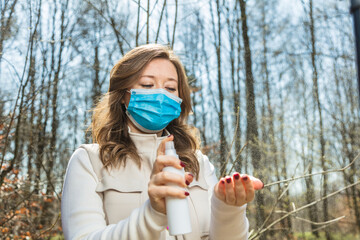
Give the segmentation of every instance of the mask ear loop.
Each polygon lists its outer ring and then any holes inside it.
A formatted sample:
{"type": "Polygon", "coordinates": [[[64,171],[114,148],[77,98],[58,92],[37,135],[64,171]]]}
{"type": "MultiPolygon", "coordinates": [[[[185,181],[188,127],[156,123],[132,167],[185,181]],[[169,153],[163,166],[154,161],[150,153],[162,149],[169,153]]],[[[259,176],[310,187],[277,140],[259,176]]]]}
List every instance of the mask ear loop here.
{"type": "Polygon", "coordinates": [[[127,110],[127,108],[126,104],[124,100],[125,94],[128,93],[130,94],[130,98],[131,96],[131,91],[127,89],[128,90],[124,91],[121,97],[121,101],[123,102],[120,102],[124,105],[126,110],[127,110]]]}

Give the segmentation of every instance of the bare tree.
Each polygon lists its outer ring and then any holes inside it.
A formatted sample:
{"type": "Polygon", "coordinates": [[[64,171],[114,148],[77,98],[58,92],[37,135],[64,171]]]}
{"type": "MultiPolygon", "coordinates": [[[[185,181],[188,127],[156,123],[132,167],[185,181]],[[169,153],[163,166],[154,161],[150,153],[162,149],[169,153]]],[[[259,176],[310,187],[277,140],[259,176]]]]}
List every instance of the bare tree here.
{"type": "Polygon", "coordinates": [[[15,18],[14,20],[15,7],[18,1],[16,0],[12,1],[6,0],[7,1],[2,1],[0,5],[0,56],[0,63],[4,52],[4,41],[12,36],[12,31],[15,26],[15,18]]]}
{"type": "MultiPolygon", "coordinates": [[[[240,110],[240,89],[239,85],[240,77],[236,78],[236,74],[240,71],[236,65],[240,65],[239,57],[238,59],[236,55],[240,56],[241,46],[236,46],[236,43],[240,45],[239,38],[241,35],[240,29],[238,29],[240,20],[238,8],[238,2],[236,1],[232,10],[228,5],[225,7],[226,11],[226,21],[228,33],[229,47],[230,45],[229,54],[230,68],[232,89],[233,111],[234,117],[233,124],[236,131],[234,134],[235,138],[235,145],[234,149],[235,153],[235,156],[237,156],[241,149],[241,132],[240,119],[241,115],[240,110]],[[236,64],[236,59],[238,61],[236,64]]],[[[240,160],[239,161],[235,158],[234,162],[236,162],[235,170],[241,171],[241,163],[242,165],[241,155],[239,155],[240,160]]]]}
{"type": "Polygon", "coordinates": [[[12,171],[15,165],[19,163],[23,151],[23,147],[22,143],[23,137],[21,133],[23,125],[24,124],[23,119],[26,115],[25,103],[26,93],[26,89],[30,81],[33,80],[34,74],[34,64],[35,64],[33,56],[34,52],[33,51],[35,43],[35,37],[37,33],[40,20],[41,6],[41,0],[38,5],[36,18],[35,18],[34,24],[32,18],[32,8],[29,9],[30,13],[30,19],[29,23],[32,31],[29,32],[29,44],[27,48],[27,55],[25,59],[25,62],[22,76],[20,80],[20,85],[19,90],[15,104],[12,119],[8,127],[7,134],[5,141],[5,145],[3,149],[1,162],[1,166],[3,166],[5,158],[7,146],[9,143],[8,137],[10,132],[17,107],[18,107],[17,121],[14,136],[14,154],[12,159],[7,167],[1,170],[0,179],[0,186],[2,184],[6,175],[12,171]],[[25,77],[28,59],[30,59],[28,74],[23,85],[23,81],[25,77]],[[21,102],[17,105],[18,100],[21,102]]]}
{"type": "Polygon", "coordinates": [[[213,11],[212,1],[210,1],[210,11],[211,15],[213,32],[214,42],[214,47],[216,52],[217,60],[217,83],[218,89],[219,109],[218,113],[219,125],[219,129],[220,151],[220,160],[221,166],[220,173],[224,174],[226,169],[226,161],[225,159],[226,149],[225,128],[223,116],[224,112],[224,100],[222,82],[221,58],[221,47],[222,43],[221,32],[222,27],[221,22],[221,9],[222,7],[219,0],[215,0],[216,5],[217,21],[217,25],[216,27],[213,11]]]}
{"type": "MultiPolygon", "coordinates": [[[[317,53],[315,31],[315,25],[313,13],[313,1],[311,0],[309,2],[309,16],[310,20],[309,29],[311,37],[311,61],[313,73],[312,75],[313,85],[313,92],[315,103],[316,108],[318,113],[319,125],[319,130],[320,152],[320,160],[323,171],[325,171],[328,169],[326,161],[325,148],[325,142],[323,122],[322,108],[320,100],[319,91],[319,86],[318,82],[319,78],[318,76],[317,61],[316,56],[317,58],[317,53]]],[[[324,221],[329,221],[328,201],[326,198],[323,202],[323,207],[324,221]]],[[[322,191],[323,196],[327,196],[328,186],[328,176],[324,174],[323,181],[322,191]]],[[[327,240],[331,239],[329,231],[326,229],[326,236],[327,240]]]]}
{"type": "MultiPolygon", "coordinates": [[[[261,169],[262,164],[258,141],[258,131],[256,111],[255,103],[254,80],[252,69],[252,65],[250,45],[250,41],[248,36],[248,32],[246,10],[246,4],[244,0],[239,0],[241,14],[242,24],[242,33],[244,45],[244,56],[246,76],[246,107],[247,119],[246,138],[250,145],[251,156],[252,164],[254,167],[254,175],[263,178],[263,173],[257,169],[261,169]]],[[[256,203],[258,208],[256,220],[257,222],[257,226],[261,226],[265,219],[264,206],[265,206],[263,193],[259,192],[256,196],[256,203]]],[[[266,239],[266,235],[262,235],[261,239],[266,239]]]]}

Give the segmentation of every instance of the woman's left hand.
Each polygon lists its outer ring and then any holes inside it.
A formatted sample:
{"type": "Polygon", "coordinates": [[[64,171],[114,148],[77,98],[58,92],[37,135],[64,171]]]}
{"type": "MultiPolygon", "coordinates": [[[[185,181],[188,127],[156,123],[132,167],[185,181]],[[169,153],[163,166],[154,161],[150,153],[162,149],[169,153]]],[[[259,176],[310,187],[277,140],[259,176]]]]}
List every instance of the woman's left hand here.
{"type": "Polygon", "coordinates": [[[254,199],[255,191],[252,181],[248,175],[244,175],[240,176],[240,174],[236,172],[232,177],[228,176],[221,178],[217,184],[216,184],[214,189],[214,193],[216,197],[224,202],[229,205],[236,206],[241,206],[252,201],[254,199]]]}

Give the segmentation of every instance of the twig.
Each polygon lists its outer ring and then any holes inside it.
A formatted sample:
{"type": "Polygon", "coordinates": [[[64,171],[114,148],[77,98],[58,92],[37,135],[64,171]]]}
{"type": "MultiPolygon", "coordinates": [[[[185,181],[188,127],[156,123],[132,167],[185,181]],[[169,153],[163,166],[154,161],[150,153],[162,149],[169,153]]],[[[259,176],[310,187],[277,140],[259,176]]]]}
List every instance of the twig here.
{"type": "Polygon", "coordinates": [[[35,236],[34,239],[37,239],[42,235],[52,230],[55,226],[59,220],[61,215],[61,213],[59,212],[57,217],[54,223],[47,229],[46,229],[35,236]]]}
{"type": "Polygon", "coordinates": [[[91,7],[99,13],[99,14],[105,21],[106,22],[111,26],[116,34],[117,35],[119,35],[122,39],[128,46],[130,49],[131,47],[131,45],[130,44],[122,34],[118,31],[110,20],[105,17],[101,10],[98,9],[93,3],[88,0],[85,1],[90,5],[91,5],[91,7]]]}
{"type": "Polygon", "coordinates": [[[269,231],[288,231],[291,229],[289,228],[270,228],[269,231]]]}
{"type": "Polygon", "coordinates": [[[273,185],[279,184],[280,183],[284,183],[300,179],[308,177],[317,175],[321,175],[336,172],[342,172],[344,171],[352,165],[355,161],[359,159],[360,155],[360,152],[352,161],[351,163],[350,163],[346,166],[340,169],[331,170],[325,171],[309,174],[304,175],[302,176],[294,177],[287,179],[270,183],[264,185],[264,187],[269,187],[273,185]]]}
{"type": "Polygon", "coordinates": [[[140,2],[141,1],[136,2],[135,0],[132,0],[133,2],[139,5],[139,9],[140,8],[144,11],[146,12],[146,9],[139,4],[140,2]]]}
{"type": "MultiPolygon", "coordinates": [[[[229,148],[227,157],[225,163],[224,162],[222,168],[224,169],[222,173],[221,172],[221,177],[224,177],[225,175],[226,169],[226,165],[228,164],[231,154],[231,150],[234,144],[235,140],[237,136],[237,131],[239,124],[239,119],[238,115],[239,115],[240,108],[238,106],[237,115],[236,113],[237,119],[236,126],[233,138],[231,144],[230,148],[229,148]]],[[[228,174],[232,173],[231,172],[230,170],[228,174]]],[[[234,164],[233,165],[234,167],[234,164]]]]}
{"type": "Polygon", "coordinates": [[[167,0],[164,0],[163,6],[161,12],[159,22],[157,31],[155,41],[155,43],[157,43],[160,31],[161,24],[163,16],[163,15],[166,5],[167,0]]]}
{"type": "Polygon", "coordinates": [[[18,207],[31,197],[31,196],[35,191],[34,189],[33,191],[29,193],[26,197],[23,197],[20,193],[13,191],[23,199],[17,203],[13,208],[8,211],[13,213],[10,217],[6,217],[6,216],[1,219],[0,224],[1,225],[6,225],[4,224],[11,220],[16,216],[18,215],[15,213],[14,212],[18,207]]]}
{"type": "Polygon", "coordinates": [[[138,46],[139,30],[140,14],[140,9],[141,5],[140,4],[140,0],[138,0],[138,4],[137,2],[138,6],[137,18],[136,31],[136,46],[138,46]]]}
{"type": "MultiPolygon", "coordinates": [[[[258,232],[262,230],[266,224],[270,219],[272,215],[275,211],[276,206],[277,206],[281,199],[284,195],[289,189],[291,185],[291,184],[292,183],[288,184],[281,194],[280,194],[272,208],[269,215],[267,217],[261,226],[258,230],[258,232]]],[[[295,169],[295,172],[292,174],[295,175],[296,171],[295,169]]],[[[298,167],[294,168],[297,169],[297,168],[298,167]]],[[[294,208],[295,210],[295,207],[294,208]]]]}
{"type": "Polygon", "coordinates": [[[360,179],[359,181],[344,187],[338,190],[320,198],[310,203],[299,208],[292,210],[294,211],[289,212],[283,216],[273,222],[264,229],[260,231],[259,231],[252,236],[249,237],[249,240],[254,239],[261,235],[263,233],[267,231],[273,226],[289,216],[300,211],[305,209],[322,201],[337,194],[342,191],[357,185],[360,184],[360,179]]]}
{"type": "Polygon", "coordinates": [[[240,161],[239,157],[240,155],[248,144],[249,143],[245,143],[238,153],[232,166],[230,170],[229,171],[230,174],[233,169],[236,163],[240,161]]]}
{"type": "Polygon", "coordinates": [[[146,44],[150,43],[149,42],[149,26],[150,10],[150,0],[148,0],[147,3],[147,7],[146,14],[147,18],[146,25],[146,44]]]}
{"type": "Polygon", "coordinates": [[[175,15],[174,24],[173,33],[171,46],[172,50],[174,47],[176,28],[177,23],[178,9],[178,0],[175,0],[175,15]]]}
{"type": "Polygon", "coordinates": [[[328,225],[338,221],[346,217],[345,216],[345,215],[325,222],[316,222],[310,221],[310,220],[295,216],[295,219],[309,223],[313,225],[328,225]]]}
{"type": "Polygon", "coordinates": [[[55,188],[51,180],[50,174],[49,171],[47,171],[42,161],[39,161],[41,165],[41,166],[45,172],[46,174],[46,176],[48,180],[48,182],[55,193],[57,198],[59,201],[60,202],[61,202],[61,198],[55,189],[55,188]]]}

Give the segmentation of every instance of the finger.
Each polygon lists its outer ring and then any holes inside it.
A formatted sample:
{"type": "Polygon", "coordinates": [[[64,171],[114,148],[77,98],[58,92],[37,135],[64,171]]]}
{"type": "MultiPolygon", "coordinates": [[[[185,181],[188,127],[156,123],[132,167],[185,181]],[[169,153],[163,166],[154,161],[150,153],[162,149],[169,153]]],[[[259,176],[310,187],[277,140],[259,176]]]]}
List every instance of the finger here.
{"type": "Polygon", "coordinates": [[[214,192],[217,198],[225,202],[226,201],[225,190],[225,179],[223,178],[221,178],[217,184],[216,184],[214,188],[214,192]]]}
{"type": "Polygon", "coordinates": [[[156,199],[162,199],[166,197],[171,197],[180,198],[182,199],[187,197],[188,195],[189,197],[189,192],[182,190],[181,189],[169,186],[159,186],[153,185],[149,187],[149,195],[150,193],[152,197],[156,199]]]}
{"type": "Polygon", "coordinates": [[[264,187],[264,183],[259,179],[252,176],[249,176],[251,181],[252,181],[253,185],[255,190],[260,190],[264,187]]]}
{"type": "Polygon", "coordinates": [[[185,167],[185,164],[180,160],[174,156],[160,155],[159,155],[154,163],[153,168],[153,174],[157,174],[158,172],[162,171],[165,166],[170,166],[174,167],[178,169],[185,167]]]}
{"type": "Polygon", "coordinates": [[[178,185],[180,187],[184,188],[187,186],[185,181],[184,177],[178,174],[170,172],[164,171],[163,171],[153,176],[153,184],[158,185],[165,185],[171,183],[178,185]]]}
{"type": "Polygon", "coordinates": [[[185,175],[185,181],[186,185],[190,185],[190,184],[194,179],[194,175],[192,173],[188,172],[186,172],[185,175]]]}
{"type": "Polygon", "coordinates": [[[236,173],[233,174],[234,187],[235,191],[236,200],[235,204],[238,206],[240,206],[246,203],[247,201],[246,191],[243,183],[242,182],[241,177],[240,179],[240,174],[236,172],[236,173]]]}
{"type": "Polygon", "coordinates": [[[174,136],[173,135],[169,135],[169,136],[163,139],[160,144],[157,150],[157,156],[161,155],[165,155],[165,143],[169,141],[173,141],[174,140],[174,136]]]}
{"type": "Polygon", "coordinates": [[[249,202],[253,200],[254,198],[255,192],[254,188],[253,183],[249,177],[249,176],[245,174],[241,176],[241,180],[245,187],[246,193],[246,202],[249,202]]]}
{"type": "Polygon", "coordinates": [[[236,201],[236,198],[234,190],[233,182],[232,177],[226,176],[225,179],[225,187],[226,203],[230,204],[231,205],[235,205],[236,201]]]}

